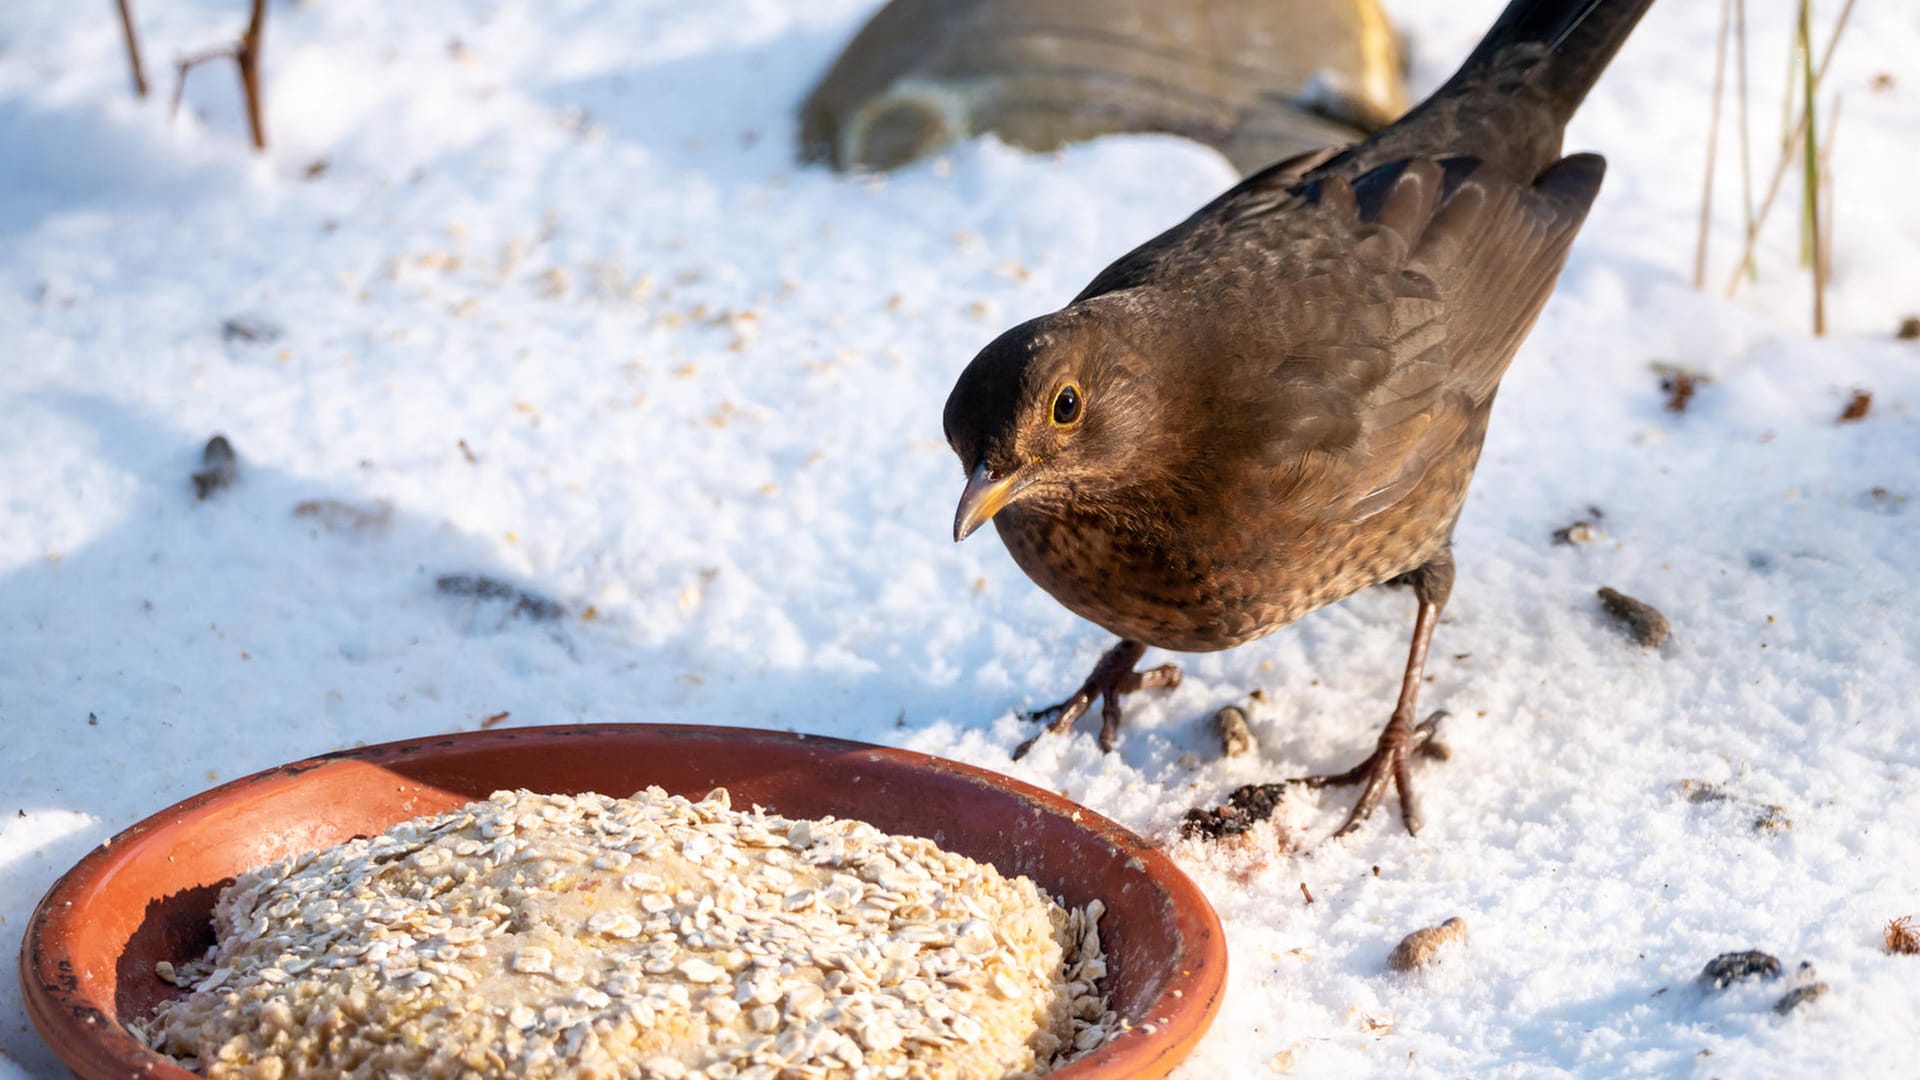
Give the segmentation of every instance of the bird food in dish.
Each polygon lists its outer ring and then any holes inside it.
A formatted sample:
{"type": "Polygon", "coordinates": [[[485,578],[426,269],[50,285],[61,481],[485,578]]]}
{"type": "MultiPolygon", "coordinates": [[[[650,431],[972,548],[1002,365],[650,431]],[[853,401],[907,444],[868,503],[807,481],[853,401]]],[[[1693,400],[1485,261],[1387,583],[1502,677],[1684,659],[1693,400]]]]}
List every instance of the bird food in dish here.
{"type": "Polygon", "coordinates": [[[272,1078],[323,1075],[723,1078],[827,1077],[922,1078],[1038,1075],[1124,1029],[1097,987],[1106,970],[1098,930],[1103,904],[1068,911],[1027,879],[856,820],[799,820],[732,809],[724,788],[695,803],[652,787],[627,799],[499,791],[487,800],[246,873],[222,893],[214,913],[216,946],[206,959],[160,972],[193,992],[161,1007],[145,1027],[149,1042],[208,1076],[272,1078]]]}

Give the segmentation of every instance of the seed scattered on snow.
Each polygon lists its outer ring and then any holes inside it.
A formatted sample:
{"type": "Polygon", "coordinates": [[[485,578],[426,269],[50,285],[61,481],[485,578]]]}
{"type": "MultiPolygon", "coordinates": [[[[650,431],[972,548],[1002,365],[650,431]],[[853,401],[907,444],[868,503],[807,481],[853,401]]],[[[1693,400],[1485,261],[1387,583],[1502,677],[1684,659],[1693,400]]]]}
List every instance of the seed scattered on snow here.
{"type": "Polygon", "coordinates": [[[1786,1015],[1802,1005],[1815,1000],[1824,995],[1828,990],[1828,985],[1824,982],[1815,982],[1792,989],[1774,1004],[1774,1011],[1781,1015],[1786,1015]]]}
{"type": "Polygon", "coordinates": [[[1221,708],[1213,718],[1215,732],[1221,743],[1223,756],[1230,758],[1240,756],[1253,749],[1253,740],[1245,712],[1237,706],[1229,705],[1221,708]]]}
{"type": "Polygon", "coordinates": [[[1616,619],[1636,643],[1649,648],[1658,647],[1670,634],[1670,625],[1666,617],[1651,605],[1606,586],[1596,590],[1605,611],[1616,619]]]}
{"type": "Polygon", "coordinates": [[[1441,948],[1451,942],[1465,940],[1468,927],[1461,917],[1453,917],[1438,926],[1420,929],[1408,934],[1388,957],[1389,969],[1402,972],[1414,970],[1431,963],[1441,948]]]}

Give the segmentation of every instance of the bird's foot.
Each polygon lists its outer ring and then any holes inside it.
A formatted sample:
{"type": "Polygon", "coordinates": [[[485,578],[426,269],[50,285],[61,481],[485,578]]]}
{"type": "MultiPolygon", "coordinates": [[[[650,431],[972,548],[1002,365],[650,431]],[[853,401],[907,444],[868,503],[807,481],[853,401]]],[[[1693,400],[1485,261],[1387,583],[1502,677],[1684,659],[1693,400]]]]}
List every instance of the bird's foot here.
{"type": "Polygon", "coordinates": [[[1245,833],[1274,813],[1288,788],[1295,786],[1319,787],[1366,783],[1362,796],[1336,836],[1347,834],[1357,828],[1382,800],[1390,780],[1400,792],[1402,809],[1410,834],[1419,831],[1420,819],[1408,777],[1407,760],[1413,753],[1445,761],[1451,751],[1437,736],[1447,713],[1439,710],[1417,726],[1397,716],[1382,734],[1376,752],[1355,768],[1344,773],[1246,785],[1230,793],[1224,806],[1189,809],[1182,826],[1185,835],[1217,840],[1245,833]]]}
{"type": "Polygon", "coordinates": [[[1374,753],[1354,768],[1342,773],[1303,777],[1286,782],[1314,788],[1363,784],[1363,789],[1351,812],[1334,835],[1344,836],[1358,829],[1384,799],[1389,783],[1397,790],[1405,827],[1410,835],[1418,833],[1422,820],[1410,777],[1410,760],[1416,754],[1444,760],[1451,754],[1446,745],[1437,738],[1441,723],[1449,715],[1443,710],[1434,713],[1418,725],[1411,724],[1408,716],[1397,712],[1380,736],[1374,753]]]}
{"type": "Polygon", "coordinates": [[[1168,664],[1142,671],[1135,670],[1134,666],[1144,654],[1146,646],[1139,642],[1123,640],[1106,653],[1076,693],[1059,704],[1024,714],[1024,719],[1045,723],[1044,728],[1014,749],[1013,760],[1022,759],[1042,736],[1051,733],[1064,733],[1089,710],[1095,698],[1102,699],[1102,724],[1097,743],[1104,752],[1111,751],[1116,739],[1121,717],[1120,696],[1144,689],[1177,687],[1182,679],[1177,665],[1168,664]]]}

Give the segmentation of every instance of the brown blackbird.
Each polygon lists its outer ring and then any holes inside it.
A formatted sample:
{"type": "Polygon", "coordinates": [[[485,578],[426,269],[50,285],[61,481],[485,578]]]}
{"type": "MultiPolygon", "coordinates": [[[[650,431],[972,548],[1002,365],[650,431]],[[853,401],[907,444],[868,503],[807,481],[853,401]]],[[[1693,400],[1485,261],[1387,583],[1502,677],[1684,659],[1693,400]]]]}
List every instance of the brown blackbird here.
{"type": "Polygon", "coordinates": [[[1362,589],[1400,578],[1413,585],[1419,608],[1398,702],[1373,754],[1349,773],[1305,781],[1366,785],[1340,832],[1355,829],[1395,785],[1409,832],[1421,825],[1406,762],[1425,734],[1412,723],[1430,637],[1455,577],[1450,544],[1503,373],[1545,303],[1602,179],[1604,160],[1590,153],[1560,157],[1563,127],[1652,0],[1514,0],[1456,74],[1426,101],[1361,144],[1290,158],[1249,178],[1107,268],[1065,308],[1010,329],[983,349],[963,371],[944,408],[945,435],[969,474],[954,524],[957,541],[992,519],[1018,566],[1067,608],[1121,636],[1072,698],[1042,713],[1058,733],[1104,697],[1101,747],[1112,747],[1123,693],[1179,682],[1174,666],[1134,670],[1146,647],[1205,652],[1238,646],[1362,589]]]}

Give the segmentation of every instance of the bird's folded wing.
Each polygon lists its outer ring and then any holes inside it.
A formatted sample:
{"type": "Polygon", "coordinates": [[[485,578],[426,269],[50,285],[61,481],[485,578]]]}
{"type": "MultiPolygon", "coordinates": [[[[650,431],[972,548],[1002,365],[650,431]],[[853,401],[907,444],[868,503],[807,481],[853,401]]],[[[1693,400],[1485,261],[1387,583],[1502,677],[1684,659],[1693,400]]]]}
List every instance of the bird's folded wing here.
{"type": "Polygon", "coordinates": [[[1592,155],[1576,155],[1557,164],[1529,187],[1513,183],[1470,159],[1420,159],[1383,166],[1351,182],[1325,177],[1303,187],[1286,215],[1319,216],[1317,233],[1347,231],[1329,257],[1297,259],[1274,307],[1283,350],[1272,371],[1279,388],[1265,456],[1278,484],[1303,496],[1295,508],[1306,519],[1357,521],[1379,514],[1417,489],[1433,464],[1444,459],[1471,429],[1478,438],[1502,374],[1547,299],[1601,177],[1602,162],[1592,155]]]}
{"type": "Polygon", "coordinates": [[[1274,207],[1298,201],[1298,187],[1307,174],[1341,153],[1342,147],[1326,147],[1284,160],[1250,176],[1172,228],[1134,249],[1107,267],[1074,298],[1075,303],[1159,280],[1204,251],[1206,237],[1218,235],[1223,208],[1245,208],[1250,204],[1274,207]]]}

